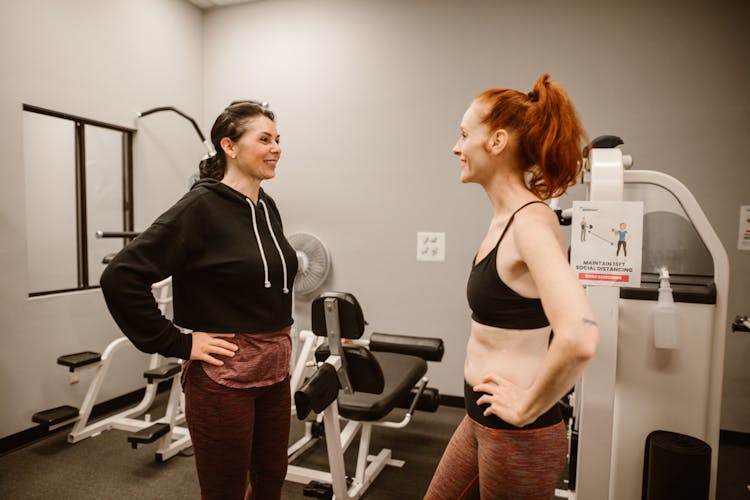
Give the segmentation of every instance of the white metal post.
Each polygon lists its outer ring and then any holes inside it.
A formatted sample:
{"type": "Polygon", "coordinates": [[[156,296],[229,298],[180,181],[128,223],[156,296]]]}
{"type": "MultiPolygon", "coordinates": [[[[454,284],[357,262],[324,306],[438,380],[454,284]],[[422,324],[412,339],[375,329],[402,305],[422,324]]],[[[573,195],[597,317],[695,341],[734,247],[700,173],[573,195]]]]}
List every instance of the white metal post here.
{"type": "MultiPolygon", "coordinates": [[[[608,286],[589,286],[586,291],[598,325],[600,339],[596,353],[584,372],[582,379],[578,386],[576,397],[579,403],[579,423],[578,458],[576,472],[576,498],[580,500],[600,500],[610,498],[612,450],[619,311],[619,288],[608,286]]],[[[592,149],[589,158],[590,170],[589,201],[622,201],[624,172],[622,150],[613,149],[592,149]]]]}
{"type": "Polygon", "coordinates": [[[344,450],[341,444],[341,432],[338,417],[338,409],[337,402],[333,401],[324,411],[324,429],[327,447],[328,460],[331,473],[333,490],[335,497],[339,500],[343,500],[349,498],[346,481],[346,476],[344,460],[344,450]]]}

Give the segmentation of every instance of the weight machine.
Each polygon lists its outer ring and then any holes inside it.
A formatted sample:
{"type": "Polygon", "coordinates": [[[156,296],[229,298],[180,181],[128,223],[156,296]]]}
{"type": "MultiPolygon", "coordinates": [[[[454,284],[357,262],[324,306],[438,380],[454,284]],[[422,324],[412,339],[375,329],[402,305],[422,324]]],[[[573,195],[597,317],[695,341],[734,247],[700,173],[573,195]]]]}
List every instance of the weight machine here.
{"type": "Polygon", "coordinates": [[[323,416],[308,424],[305,436],[290,447],[290,463],[286,478],[290,481],[306,484],[305,495],[340,500],[360,498],[386,466],[402,467],[405,462],[392,458],[391,449],[383,449],[376,455],[369,455],[371,437],[374,427],[405,428],[410,422],[416,409],[435,412],[439,405],[439,391],[427,387],[427,361],[441,361],[444,350],[442,339],[373,333],[366,339],[362,339],[365,324],[359,302],[349,293],[327,292],[312,302],[312,331],[303,331],[300,336],[304,343],[292,380],[296,413],[302,420],[312,411],[323,416]],[[295,465],[294,460],[316,440],[309,427],[322,424],[330,471],[321,471],[295,465]],[[351,478],[347,475],[344,462],[344,453],[353,442],[358,432],[360,436],[355,475],[351,478]],[[407,408],[405,415],[398,421],[389,420],[389,415],[395,407],[407,408]],[[309,364],[316,366],[315,372],[302,383],[303,368],[309,364]],[[347,421],[345,427],[341,428],[342,419],[347,421]]]}
{"type": "MultiPolygon", "coordinates": [[[[91,413],[117,352],[132,345],[125,336],[113,340],[101,354],[91,351],[87,351],[60,356],[56,362],[69,368],[70,383],[76,383],[82,370],[95,369],[95,374],[87,390],[80,408],[65,405],[34,413],[32,421],[52,430],[74,423],[72,430],[68,435],[68,442],[75,443],[87,438],[97,436],[105,431],[114,429],[127,431],[127,440],[134,449],[143,444],[157,442],[155,458],[160,464],[191,446],[191,440],[187,428],[182,425],[185,421],[184,400],[180,383],[181,363],[168,361],[164,364],[159,354],[152,354],[149,359],[148,369],[144,373],[147,383],[143,397],[137,405],[96,421],[91,421],[91,413]],[[169,384],[169,394],[165,415],[153,422],[147,413],[144,418],[138,418],[153,406],[160,382],[169,384]]],[[[171,277],[151,286],[163,315],[171,301],[171,277]]],[[[123,237],[119,233],[114,237],[123,237]]]]}
{"type": "MultiPolygon", "coordinates": [[[[645,439],[653,429],[669,429],[705,441],[712,451],[710,462],[710,499],[715,499],[719,441],[721,399],[729,272],[728,256],[717,235],[692,193],[678,180],[662,172],[630,169],[633,160],[617,147],[623,141],[613,136],[605,136],[592,144],[586,155],[584,181],[587,189],[586,200],[623,202],[626,185],[655,186],[671,194],[707,250],[713,269],[713,276],[693,276],[669,271],[674,292],[680,343],[675,349],[660,349],[654,345],[651,317],[661,276],[645,274],[640,290],[605,286],[588,286],[587,291],[600,330],[600,340],[597,352],[585,371],[574,393],[574,416],[571,434],[569,490],[557,491],[557,495],[582,500],[636,498],[641,495],[645,439]],[[708,300],[699,299],[695,296],[707,296],[708,300]]],[[[656,256],[664,261],[659,266],[681,266],[679,249],[671,255],[656,256]]]]}

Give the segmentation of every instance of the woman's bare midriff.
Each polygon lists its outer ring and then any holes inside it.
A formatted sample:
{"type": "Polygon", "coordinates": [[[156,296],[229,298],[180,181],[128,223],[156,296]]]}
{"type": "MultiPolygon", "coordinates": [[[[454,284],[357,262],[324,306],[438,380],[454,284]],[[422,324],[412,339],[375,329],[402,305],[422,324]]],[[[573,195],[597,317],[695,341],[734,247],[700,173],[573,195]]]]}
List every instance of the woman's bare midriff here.
{"type": "Polygon", "coordinates": [[[489,326],[472,321],[470,338],[468,342],[464,373],[465,381],[472,386],[481,383],[487,375],[494,373],[506,378],[515,384],[523,388],[529,388],[536,378],[547,352],[551,327],[526,330],[507,329],[489,326]]]}

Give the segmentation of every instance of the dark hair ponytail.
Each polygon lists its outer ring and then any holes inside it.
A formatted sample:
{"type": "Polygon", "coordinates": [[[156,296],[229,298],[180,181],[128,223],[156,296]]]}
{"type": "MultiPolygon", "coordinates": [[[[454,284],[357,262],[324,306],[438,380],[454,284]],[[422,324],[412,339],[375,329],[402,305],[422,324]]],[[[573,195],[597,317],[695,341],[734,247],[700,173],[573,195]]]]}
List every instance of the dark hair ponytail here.
{"type": "Polygon", "coordinates": [[[201,160],[199,164],[199,174],[201,179],[210,178],[221,180],[224,176],[226,168],[226,156],[220,143],[225,136],[235,142],[246,132],[246,124],[248,120],[262,115],[275,122],[275,114],[260,103],[252,101],[241,101],[230,104],[216,119],[211,130],[211,141],[217,154],[201,160]]]}
{"type": "Polygon", "coordinates": [[[217,150],[216,154],[200,161],[199,166],[199,175],[201,179],[208,178],[219,180],[223,178],[226,166],[224,153],[217,150]]]}
{"type": "Polygon", "coordinates": [[[576,182],[582,167],[582,148],[586,141],[586,134],[570,99],[565,91],[559,84],[549,81],[550,75],[545,73],[538,78],[531,92],[525,93],[509,89],[491,89],[477,97],[490,105],[490,110],[484,121],[492,130],[507,128],[516,132],[519,140],[519,152],[523,169],[531,174],[528,183],[530,190],[542,199],[546,199],[562,195],[568,187],[576,182]]]}

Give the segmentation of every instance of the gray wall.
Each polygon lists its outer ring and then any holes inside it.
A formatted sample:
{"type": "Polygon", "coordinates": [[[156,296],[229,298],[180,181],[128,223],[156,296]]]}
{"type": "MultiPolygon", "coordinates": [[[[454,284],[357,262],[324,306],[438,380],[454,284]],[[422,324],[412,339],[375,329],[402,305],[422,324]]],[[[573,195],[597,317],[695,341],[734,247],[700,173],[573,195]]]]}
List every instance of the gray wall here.
{"type": "MultiPolygon", "coordinates": [[[[431,367],[432,382],[447,394],[462,394],[461,372],[469,326],[464,288],[470,261],[492,215],[484,193],[475,186],[460,185],[457,160],[450,155],[461,116],[472,97],[492,85],[529,89],[540,72],[549,72],[568,89],[591,136],[614,133],[623,137],[639,168],[664,171],[681,180],[694,192],[727,248],[733,270],[729,316],[750,311],[750,287],[739,278],[749,276],[750,254],[737,251],[738,206],[750,203],[746,182],[738,182],[749,169],[740,146],[748,134],[750,67],[745,63],[750,43],[744,31],[750,8],[734,3],[733,10],[704,6],[699,2],[506,1],[278,0],[209,11],[205,25],[204,117],[213,117],[229,99],[244,97],[268,100],[278,115],[284,153],[276,179],[265,186],[278,200],[289,232],[306,231],[318,235],[332,250],[334,271],[326,288],[352,291],[361,301],[371,330],[441,337],[447,342],[444,361],[431,367]],[[446,231],[448,256],[443,264],[415,261],[416,231],[446,231]]],[[[728,333],[723,428],[750,431],[750,373],[746,364],[750,336],[728,333]]],[[[304,326],[309,322],[304,301],[298,308],[298,321],[304,326]]],[[[573,190],[579,200],[582,189],[573,190]]]]}
{"type": "MultiPolygon", "coordinates": [[[[182,0],[104,0],[70,1],[46,0],[23,1],[1,0],[0,5],[0,55],[3,76],[0,85],[0,150],[4,159],[0,189],[0,301],[0,402],[0,438],[32,427],[31,416],[36,411],[65,404],[79,405],[92,374],[83,373],[80,384],[69,386],[66,369],[55,364],[59,355],[85,350],[103,351],[109,341],[121,335],[107,312],[100,291],[94,290],[28,299],[29,275],[27,271],[22,127],[23,103],[134,128],[137,112],[159,105],[171,104],[200,118],[202,99],[202,11],[182,0]]],[[[144,119],[138,126],[135,150],[136,206],[136,226],[141,228],[185,191],[187,179],[202,153],[189,125],[180,118],[156,115],[144,119]]],[[[111,381],[103,388],[100,400],[110,399],[145,385],[141,372],[146,366],[146,357],[132,350],[115,365],[111,381]]]]}
{"type": "MultiPolygon", "coordinates": [[[[528,89],[543,70],[567,87],[591,136],[609,133],[622,135],[639,168],[667,171],[693,190],[726,247],[733,271],[728,315],[750,312],[750,288],[740,279],[750,273],[750,254],[736,250],[738,206],[750,203],[742,175],[749,171],[740,146],[748,135],[750,69],[745,62],[750,43],[743,30],[750,14],[749,6],[703,7],[698,2],[605,2],[589,0],[567,5],[559,2],[274,0],[202,12],[182,0],[0,1],[0,52],[4,70],[0,103],[0,147],[6,160],[0,191],[0,321],[3,343],[0,353],[0,438],[28,428],[33,411],[62,404],[78,404],[81,388],[68,386],[64,369],[53,364],[60,353],[102,348],[118,334],[97,291],[29,300],[27,296],[21,106],[22,102],[133,127],[137,111],[171,103],[197,118],[207,132],[215,115],[233,98],[267,99],[279,116],[284,152],[277,179],[265,185],[280,205],[288,232],[307,231],[319,236],[332,252],[334,269],[325,288],[351,291],[361,300],[371,330],[445,338],[447,351],[443,363],[431,365],[432,383],[448,394],[461,394],[461,370],[469,324],[464,289],[469,263],[492,215],[482,190],[459,183],[457,162],[450,154],[461,115],[473,96],[492,85],[528,89]],[[415,260],[416,231],[445,231],[448,237],[445,263],[422,263],[415,260]]],[[[136,146],[136,226],[142,228],[184,191],[186,181],[202,151],[188,123],[171,115],[155,115],[139,122],[136,146]]],[[[722,428],[750,432],[750,371],[747,367],[750,335],[728,334],[722,428]]],[[[112,397],[140,386],[139,377],[123,367],[118,384],[104,395],[112,397]]],[[[300,299],[297,310],[299,326],[307,326],[308,301],[300,299]]]]}

